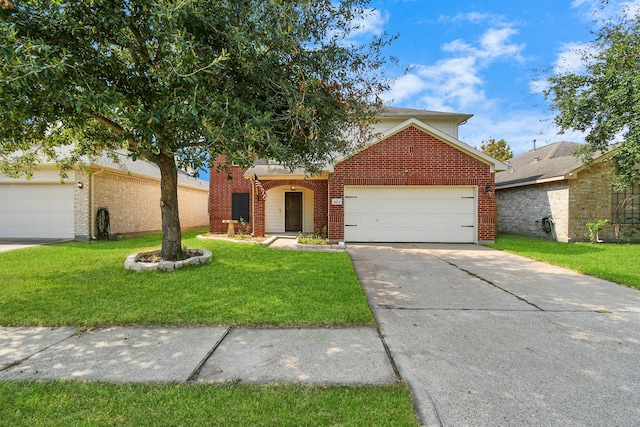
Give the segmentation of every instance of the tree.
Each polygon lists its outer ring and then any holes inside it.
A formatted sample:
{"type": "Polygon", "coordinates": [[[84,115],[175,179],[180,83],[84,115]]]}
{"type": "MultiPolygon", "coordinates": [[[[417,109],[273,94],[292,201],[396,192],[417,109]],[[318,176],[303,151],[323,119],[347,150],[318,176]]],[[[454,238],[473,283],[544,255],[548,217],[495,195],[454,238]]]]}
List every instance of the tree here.
{"type": "Polygon", "coordinates": [[[611,158],[619,188],[629,188],[640,182],[640,17],[636,16],[617,23],[610,22],[604,25],[589,48],[581,52],[584,65],[583,71],[566,73],[559,72],[548,79],[550,86],[545,92],[545,97],[551,100],[552,107],[557,113],[554,119],[561,131],[572,130],[586,132],[586,143],[580,154],[588,165],[596,152],[605,152],[616,146],[611,158]]]}
{"type": "Polygon", "coordinates": [[[372,122],[381,105],[377,97],[390,83],[382,70],[386,60],[381,51],[394,39],[385,34],[360,44],[353,42],[358,20],[366,13],[367,0],[184,0],[178,1],[164,0],[4,0],[0,12],[0,109],[1,171],[6,174],[28,173],[44,159],[56,161],[62,170],[69,169],[86,157],[111,150],[125,150],[132,159],[143,158],[158,165],[161,173],[162,257],[175,261],[182,251],[177,199],[177,171],[181,168],[201,169],[219,155],[245,166],[258,157],[275,159],[290,167],[301,165],[314,172],[331,156],[348,152],[368,137],[367,123],[372,122]]]}
{"type": "Polygon", "coordinates": [[[513,154],[510,146],[502,139],[497,141],[492,138],[486,142],[483,140],[481,144],[480,150],[484,153],[498,160],[503,161],[507,160],[513,157],[513,154]]]}

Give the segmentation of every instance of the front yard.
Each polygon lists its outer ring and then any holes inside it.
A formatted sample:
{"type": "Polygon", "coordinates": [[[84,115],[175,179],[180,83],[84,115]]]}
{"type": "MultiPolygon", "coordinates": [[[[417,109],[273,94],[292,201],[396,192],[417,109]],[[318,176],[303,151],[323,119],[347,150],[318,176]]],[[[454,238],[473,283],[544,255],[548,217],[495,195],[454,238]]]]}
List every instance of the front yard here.
{"type": "Polygon", "coordinates": [[[161,244],[158,235],[115,241],[75,242],[0,253],[0,270],[3,276],[0,288],[0,326],[44,325],[49,326],[174,325],[354,326],[375,324],[347,253],[341,252],[323,253],[275,250],[267,247],[196,238],[197,231],[185,233],[184,244],[190,248],[204,248],[213,252],[212,263],[203,266],[189,267],[173,272],[152,272],[136,273],[123,269],[123,262],[127,255],[156,248],[161,244]]]}
{"type": "MultiPolygon", "coordinates": [[[[184,244],[190,248],[204,248],[213,251],[212,263],[171,272],[136,273],[123,269],[123,262],[127,255],[156,248],[161,244],[158,235],[116,241],[74,242],[0,253],[0,326],[64,325],[94,327],[117,325],[172,325],[315,326],[370,326],[376,324],[346,252],[317,252],[283,251],[261,246],[195,238],[197,231],[185,233],[184,244]]],[[[389,386],[325,387],[290,385],[114,384],[98,382],[52,381],[42,382],[0,381],[0,425],[58,426],[75,425],[167,425],[250,425],[254,426],[379,425],[417,426],[407,386],[403,384],[389,386]]]]}
{"type": "Polygon", "coordinates": [[[580,242],[570,244],[519,236],[501,235],[496,238],[495,244],[487,246],[566,268],[634,288],[640,289],[640,244],[596,244],[580,242]]]}

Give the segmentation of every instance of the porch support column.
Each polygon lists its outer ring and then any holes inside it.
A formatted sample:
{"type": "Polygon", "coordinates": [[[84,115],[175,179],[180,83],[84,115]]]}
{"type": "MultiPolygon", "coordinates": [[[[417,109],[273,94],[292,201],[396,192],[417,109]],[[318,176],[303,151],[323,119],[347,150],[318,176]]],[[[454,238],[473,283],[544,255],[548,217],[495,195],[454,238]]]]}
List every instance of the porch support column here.
{"type": "MultiPolygon", "coordinates": [[[[254,191],[253,193],[252,202],[254,207],[253,214],[253,232],[254,236],[259,237],[265,237],[265,206],[266,200],[263,200],[261,196],[259,191],[254,191]]],[[[265,185],[264,181],[262,185],[265,185]]]]}
{"type": "Polygon", "coordinates": [[[320,235],[324,227],[328,227],[328,181],[314,181],[314,232],[320,235]]]}

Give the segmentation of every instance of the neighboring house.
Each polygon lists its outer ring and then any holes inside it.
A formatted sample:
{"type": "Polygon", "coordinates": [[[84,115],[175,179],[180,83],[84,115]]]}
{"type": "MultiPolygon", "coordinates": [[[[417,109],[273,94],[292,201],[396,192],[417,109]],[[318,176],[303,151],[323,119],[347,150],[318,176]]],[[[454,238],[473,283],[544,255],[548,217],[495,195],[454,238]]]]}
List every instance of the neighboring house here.
{"type": "Polygon", "coordinates": [[[548,238],[563,242],[590,240],[586,235],[588,222],[594,222],[606,218],[609,222],[599,233],[600,239],[613,241],[623,233],[629,233],[640,220],[640,188],[619,192],[614,190],[610,166],[607,154],[596,157],[590,167],[586,167],[574,153],[581,145],[576,143],[561,141],[528,152],[507,161],[510,169],[496,174],[496,199],[498,210],[498,233],[505,233],[548,238]]]}
{"type": "Polygon", "coordinates": [[[457,139],[459,126],[465,123],[472,115],[386,107],[374,129],[379,137],[365,148],[329,166],[317,176],[308,176],[303,169],[291,171],[279,165],[258,162],[246,171],[232,165],[230,173],[211,171],[210,185],[211,205],[211,232],[225,231],[227,226],[221,221],[241,218],[247,222],[237,226],[258,236],[288,232],[326,233],[331,241],[364,242],[453,242],[474,243],[494,241],[495,233],[493,188],[495,172],[507,169],[505,165],[457,139]],[[255,176],[266,192],[267,199],[263,199],[261,191],[255,184],[255,176]]]}
{"type": "MultiPolygon", "coordinates": [[[[133,161],[125,155],[118,153],[119,165],[105,156],[92,161],[89,167],[90,173],[80,169],[70,171],[62,184],[59,172],[53,165],[43,164],[31,179],[14,179],[0,175],[0,238],[51,238],[84,240],[95,238],[99,231],[96,224],[97,213],[100,208],[107,208],[111,235],[124,235],[156,232],[161,230],[160,194],[160,172],[156,166],[144,160],[133,161]]],[[[179,186],[178,191],[181,227],[186,228],[208,225],[208,182],[191,177],[185,173],[179,173],[179,186]]]]}

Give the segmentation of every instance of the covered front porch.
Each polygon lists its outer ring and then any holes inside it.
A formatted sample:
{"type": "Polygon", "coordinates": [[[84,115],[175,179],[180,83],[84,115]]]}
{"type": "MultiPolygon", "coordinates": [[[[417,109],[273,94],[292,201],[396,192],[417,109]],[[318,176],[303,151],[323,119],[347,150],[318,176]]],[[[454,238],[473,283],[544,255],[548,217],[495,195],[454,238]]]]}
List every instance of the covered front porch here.
{"type": "Polygon", "coordinates": [[[326,174],[315,176],[306,175],[303,170],[289,170],[277,165],[261,165],[250,168],[245,172],[244,177],[252,181],[251,209],[252,227],[254,235],[259,236],[287,233],[309,233],[320,234],[327,225],[328,178],[326,174]],[[264,194],[260,189],[260,185],[264,190],[264,194]]]}

